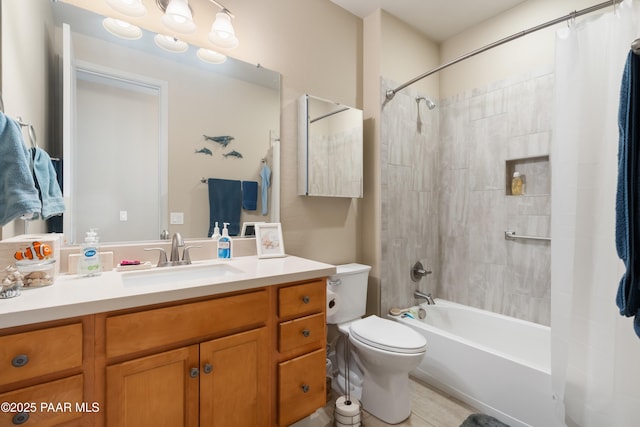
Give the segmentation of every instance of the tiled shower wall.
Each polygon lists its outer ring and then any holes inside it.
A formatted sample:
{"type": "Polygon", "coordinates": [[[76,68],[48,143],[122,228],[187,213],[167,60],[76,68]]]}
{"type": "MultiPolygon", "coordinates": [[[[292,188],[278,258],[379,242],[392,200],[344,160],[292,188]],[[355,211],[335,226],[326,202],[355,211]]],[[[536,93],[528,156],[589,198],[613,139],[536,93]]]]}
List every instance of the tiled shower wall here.
{"type": "MultiPolygon", "coordinates": [[[[381,127],[382,199],[382,237],[381,308],[384,314],[391,306],[406,306],[415,303],[412,294],[415,288],[452,301],[547,325],[550,317],[550,243],[542,241],[506,241],[503,232],[511,230],[523,235],[550,236],[550,179],[549,154],[553,116],[553,74],[546,70],[503,81],[439,101],[437,109],[429,111],[420,103],[422,122],[417,121],[416,94],[406,89],[383,107],[381,127]],[[510,174],[514,170],[524,173],[527,185],[525,196],[510,196],[510,174]],[[416,285],[409,279],[409,269],[417,259],[434,272],[416,285]]],[[[383,92],[398,85],[382,79],[383,92]]]]}

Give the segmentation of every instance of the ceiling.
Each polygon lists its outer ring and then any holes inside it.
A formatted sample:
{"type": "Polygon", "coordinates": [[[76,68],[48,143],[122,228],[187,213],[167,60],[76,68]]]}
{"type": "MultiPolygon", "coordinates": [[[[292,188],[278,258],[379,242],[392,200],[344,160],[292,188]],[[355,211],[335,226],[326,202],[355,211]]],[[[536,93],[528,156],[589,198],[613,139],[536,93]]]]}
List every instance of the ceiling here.
{"type": "Polygon", "coordinates": [[[362,18],[366,17],[378,8],[382,9],[423,33],[429,38],[436,42],[441,42],[489,18],[507,10],[526,0],[330,0],[335,4],[362,18]]]}

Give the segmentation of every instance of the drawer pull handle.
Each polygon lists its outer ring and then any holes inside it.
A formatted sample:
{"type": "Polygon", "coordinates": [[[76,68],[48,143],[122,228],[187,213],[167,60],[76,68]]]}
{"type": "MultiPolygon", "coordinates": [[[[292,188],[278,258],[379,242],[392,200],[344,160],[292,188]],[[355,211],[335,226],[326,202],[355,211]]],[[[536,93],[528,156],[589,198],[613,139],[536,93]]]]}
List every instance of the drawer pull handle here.
{"type": "Polygon", "coordinates": [[[14,425],[19,425],[23,424],[27,422],[29,418],[29,413],[25,412],[21,412],[23,413],[17,413],[17,414],[13,416],[12,421],[14,425]]]}
{"type": "Polygon", "coordinates": [[[204,366],[203,370],[205,374],[210,374],[213,370],[213,366],[211,364],[207,363],[204,366]]]}
{"type": "Polygon", "coordinates": [[[29,357],[25,354],[21,354],[16,356],[12,359],[11,365],[17,368],[19,368],[25,366],[28,362],[29,361],[29,357]]]}
{"type": "Polygon", "coordinates": [[[306,329],[305,328],[302,332],[302,334],[305,338],[310,336],[310,330],[306,329]]]}
{"type": "Polygon", "coordinates": [[[310,297],[306,295],[302,297],[302,300],[304,304],[308,304],[310,301],[310,297]]]}
{"type": "Polygon", "coordinates": [[[305,393],[309,392],[310,389],[309,385],[305,384],[304,383],[301,387],[302,390],[304,394],[305,393]]]}
{"type": "Polygon", "coordinates": [[[191,378],[197,378],[199,374],[199,369],[195,367],[194,367],[190,369],[190,374],[189,374],[191,378]]]}

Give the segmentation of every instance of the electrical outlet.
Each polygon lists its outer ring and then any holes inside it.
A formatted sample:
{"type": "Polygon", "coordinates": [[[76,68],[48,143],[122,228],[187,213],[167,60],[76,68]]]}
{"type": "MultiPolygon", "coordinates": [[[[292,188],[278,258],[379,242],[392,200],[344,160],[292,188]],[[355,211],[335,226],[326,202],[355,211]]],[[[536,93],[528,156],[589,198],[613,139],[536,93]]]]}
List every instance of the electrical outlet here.
{"type": "Polygon", "coordinates": [[[119,212],[119,217],[120,221],[127,221],[128,219],[128,212],[124,210],[119,212]]]}
{"type": "Polygon", "coordinates": [[[184,213],[182,212],[171,212],[170,215],[170,224],[175,225],[179,225],[184,224],[184,213]]]}

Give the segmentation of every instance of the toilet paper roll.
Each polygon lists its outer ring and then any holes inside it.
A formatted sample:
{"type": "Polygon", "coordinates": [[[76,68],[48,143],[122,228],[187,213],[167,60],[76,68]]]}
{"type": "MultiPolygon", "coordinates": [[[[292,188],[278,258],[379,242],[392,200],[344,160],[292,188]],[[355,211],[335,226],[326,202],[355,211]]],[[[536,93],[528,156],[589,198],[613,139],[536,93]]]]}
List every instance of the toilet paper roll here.
{"type": "Polygon", "coordinates": [[[333,315],[337,313],[340,305],[340,299],[339,295],[335,293],[328,289],[327,290],[327,291],[326,314],[328,318],[333,315]]]}
{"type": "Polygon", "coordinates": [[[350,399],[351,404],[347,404],[346,396],[340,396],[336,401],[334,415],[337,426],[360,426],[360,404],[358,400],[354,398],[350,399]]]}

